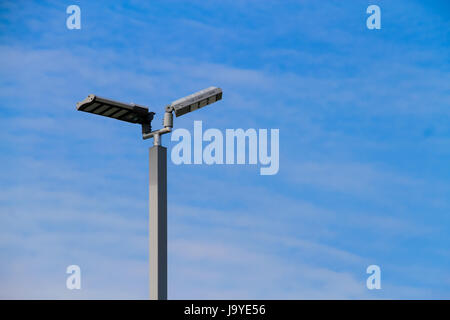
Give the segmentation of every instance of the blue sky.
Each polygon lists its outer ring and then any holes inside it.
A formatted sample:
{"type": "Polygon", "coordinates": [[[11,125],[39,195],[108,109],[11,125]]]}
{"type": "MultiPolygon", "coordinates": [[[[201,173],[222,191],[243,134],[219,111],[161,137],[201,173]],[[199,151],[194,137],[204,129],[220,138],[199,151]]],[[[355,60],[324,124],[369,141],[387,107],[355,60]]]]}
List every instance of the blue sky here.
{"type": "MultiPolygon", "coordinates": [[[[222,87],[224,96],[220,104],[175,120],[175,127],[192,130],[194,120],[203,120],[203,128],[278,128],[280,132],[280,169],[277,175],[261,176],[256,165],[168,165],[169,299],[307,299],[450,298],[450,169],[450,96],[449,31],[450,5],[444,1],[239,1],[126,1],[2,1],[0,13],[0,298],[53,298],[146,299],[148,295],[148,152],[152,141],[142,141],[139,127],[75,111],[75,104],[91,93],[148,106],[157,113],[154,126],[160,125],[162,107],[171,101],[211,85],[222,87]],[[67,265],[80,265],[83,289],[68,291],[65,286],[67,265]],[[374,3],[381,7],[382,30],[366,29],[366,7],[374,3]],[[382,290],[366,289],[366,267],[372,264],[381,266],[382,290]],[[66,29],[66,8],[73,3],[81,7],[81,30],[66,29]]],[[[170,150],[174,143],[165,135],[163,142],[170,150]]]]}

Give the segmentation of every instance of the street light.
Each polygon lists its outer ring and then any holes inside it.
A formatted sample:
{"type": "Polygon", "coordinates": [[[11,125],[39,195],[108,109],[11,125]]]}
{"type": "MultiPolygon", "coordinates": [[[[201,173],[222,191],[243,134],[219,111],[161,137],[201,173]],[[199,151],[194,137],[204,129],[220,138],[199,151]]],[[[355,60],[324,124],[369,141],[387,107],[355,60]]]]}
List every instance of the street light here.
{"type": "Polygon", "coordinates": [[[171,103],[168,107],[173,109],[177,117],[187,113],[198,109],[222,99],[222,89],[214,87],[210,87],[185,97],[177,100],[171,103]]]}
{"type": "Polygon", "coordinates": [[[99,97],[92,94],[82,101],[77,103],[77,110],[138,124],[142,125],[142,139],[154,138],[154,145],[149,150],[149,254],[150,300],[167,300],[167,294],[167,148],[161,146],[160,136],[171,131],[173,127],[173,111],[177,117],[211,104],[222,99],[222,88],[210,87],[175,101],[165,107],[163,122],[163,128],[151,132],[151,123],[155,113],[149,112],[147,107],[134,104],[128,104],[99,97]]]}
{"type": "Polygon", "coordinates": [[[91,94],[87,98],[82,101],[77,103],[77,110],[104,116],[128,122],[133,123],[141,124],[143,134],[151,131],[151,122],[155,113],[148,111],[148,108],[134,104],[128,104],[104,98],[91,94]]]}

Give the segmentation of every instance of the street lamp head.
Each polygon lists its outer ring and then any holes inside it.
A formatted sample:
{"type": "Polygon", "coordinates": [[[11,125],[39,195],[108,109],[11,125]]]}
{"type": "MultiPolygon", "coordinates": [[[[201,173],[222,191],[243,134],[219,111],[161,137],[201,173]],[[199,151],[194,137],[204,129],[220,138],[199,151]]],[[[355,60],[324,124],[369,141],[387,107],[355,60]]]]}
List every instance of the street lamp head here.
{"type": "Polygon", "coordinates": [[[91,94],[84,100],[76,104],[77,110],[112,118],[123,121],[142,125],[142,135],[143,139],[154,138],[154,144],[159,145],[161,135],[172,131],[173,125],[173,111],[177,117],[198,109],[222,99],[222,88],[210,87],[202,90],[173,102],[165,108],[165,112],[163,122],[163,128],[152,132],[151,123],[155,114],[154,112],[149,112],[148,108],[134,104],[128,104],[104,98],[91,94]]]}
{"type": "Polygon", "coordinates": [[[215,102],[222,99],[222,89],[215,87],[209,87],[209,88],[202,90],[190,95],[172,102],[169,106],[166,107],[166,111],[169,112],[173,111],[177,117],[193,111],[215,102]]]}
{"type": "Polygon", "coordinates": [[[91,113],[124,121],[132,123],[140,124],[144,126],[150,125],[154,115],[154,113],[148,111],[148,108],[134,104],[128,104],[103,98],[92,94],[90,94],[87,98],[82,101],[77,103],[77,110],[91,113]]]}

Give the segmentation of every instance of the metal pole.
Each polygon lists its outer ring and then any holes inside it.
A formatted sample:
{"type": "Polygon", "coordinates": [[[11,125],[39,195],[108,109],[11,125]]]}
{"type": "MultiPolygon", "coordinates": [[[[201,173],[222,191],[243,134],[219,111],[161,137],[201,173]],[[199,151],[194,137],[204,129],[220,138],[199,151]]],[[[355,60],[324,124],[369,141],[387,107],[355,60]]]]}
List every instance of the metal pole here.
{"type": "Polygon", "coordinates": [[[150,300],[167,300],[167,149],[159,145],[155,145],[149,149],[149,262],[150,300]]]}

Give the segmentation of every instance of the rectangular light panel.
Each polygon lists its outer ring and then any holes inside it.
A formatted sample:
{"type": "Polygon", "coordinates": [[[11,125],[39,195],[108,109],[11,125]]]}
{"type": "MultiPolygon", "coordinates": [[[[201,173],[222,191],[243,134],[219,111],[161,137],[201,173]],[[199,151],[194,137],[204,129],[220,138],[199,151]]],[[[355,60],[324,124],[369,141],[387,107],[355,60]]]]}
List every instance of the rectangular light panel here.
{"type": "Polygon", "coordinates": [[[154,112],[148,112],[148,108],[132,104],[127,104],[99,97],[92,94],[82,101],[77,103],[77,110],[95,114],[120,120],[132,123],[147,124],[152,120],[154,112]]]}
{"type": "Polygon", "coordinates": [[[208,88],[200,91],[185,97],[172,102],[170,106],[173,107],[175,114],[177,117],[182,115],[193,111],[215,102],[222,99],[222,92],[221,88],[213,87],[208,88]]]}

